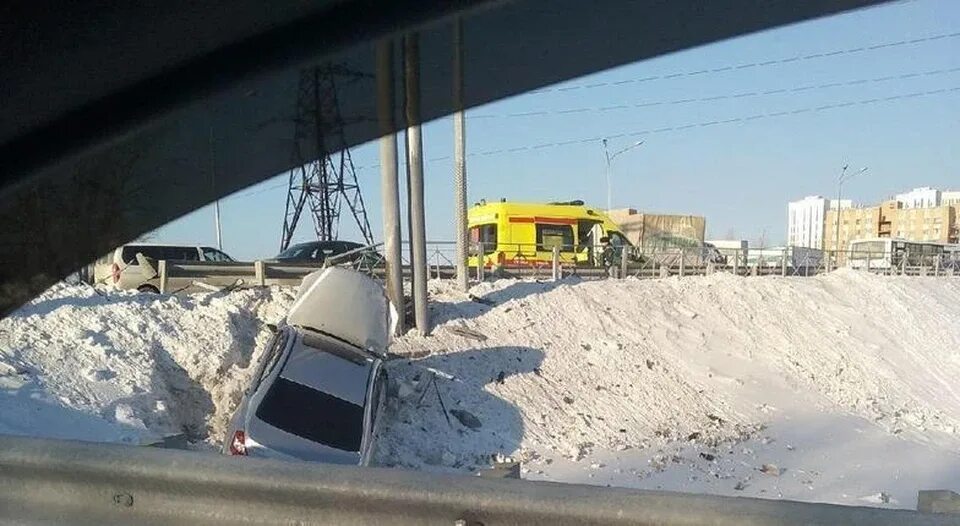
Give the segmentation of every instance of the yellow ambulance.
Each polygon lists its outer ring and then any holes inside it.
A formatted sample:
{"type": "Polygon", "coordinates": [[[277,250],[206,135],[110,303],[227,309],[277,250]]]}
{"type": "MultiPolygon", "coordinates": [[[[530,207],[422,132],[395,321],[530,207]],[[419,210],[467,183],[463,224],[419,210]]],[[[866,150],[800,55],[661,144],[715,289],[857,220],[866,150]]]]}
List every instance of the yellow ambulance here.
{"type": "Polygon", "coordinates": [[[601,238],[606,237],[617,252],[631,245],[617,224],[602,212],[584,205],[582,201],[543,203],[523,203],[502,201],[491,203],[481,201],[468,210],[468,216],[471,250],[470,266],[476,266],[480,260],[485,267],[495,266],[508,268],[545,266],[552,264],[553,247],[560,246],[560,259],[563,264],[599,265],[601,256],[601,238]]]}

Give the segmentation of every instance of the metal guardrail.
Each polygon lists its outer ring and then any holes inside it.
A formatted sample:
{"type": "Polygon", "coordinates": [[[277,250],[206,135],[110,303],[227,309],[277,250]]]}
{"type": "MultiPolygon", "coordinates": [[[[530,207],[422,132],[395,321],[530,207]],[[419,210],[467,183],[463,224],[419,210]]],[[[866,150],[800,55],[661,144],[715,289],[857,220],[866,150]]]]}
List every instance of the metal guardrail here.
{"type": "Polygon", "coordinates": [[[863,524],[901,526],[909,524],[933,526],[957,523],[956,516],[926,514],[910,511],[689,494],[450,475],[380,468],[363,468],[230,457],[201,453],[120,445],[0,436],[0,521],[22,523],[109,524],[283,524],[499,525],[506,524],[541,525],[582,524],[605,525],[802,525],[863,524]]]}
{"type": "MultiPolygon", "coordinates": [[[[733,249],[710,250],[704,247],[651,249],[640,250],[636,247],[614,247],[604,262],[604,247],[560,246],[560,253],[554,255],[552,248],[530,244],[499,244],[497,249],[507,249],[501,260],[497,252],[484,249],[483,265],[469,267],[470,275],[479,282],[491,275],[522,278],[544,279],[553,278],[553,267],[557,265],[559,277],[603,278],[608,277],[655,278],[659,277],[704,275],[721,272],[744,276],[811,276],[829,272],[850,262],[867,263],[861,270],[890,275],[925,276],[945,276],[960,275],[960,261],[944,258],[902,258],[893,264],[869,264],[883,259],[883,254],[845,251],[824,251],[808,249],[756,249],[744,251],[733,249]]],[[[306,274],[330,265],[348,266],[382,279],[386,262],[374,245],[331,257],[326,263],[286,263],[271,261],[241,262],[159,262],[161,292],[195,291],[198,281],[208,287],[230,287],[241,281],[244,286],[259,285],[297,286],[306,274]],[[365,257],[355,258],[360,253],[369,253],[365,257]]],[[[428,274],[431,278],[450,279],[455,277],[454,242],[432,241],[427,243],[428,274]]],[[[402,274],[408,278],[412,271],[406,257],[408,249],[402,249],[402,274]]],[[[470,252],[474,262],[483,245],[474,242],[470,252]]]]}
{"type": "Polygon", "coordinates": [[[195,290],[197,282],[212,287],[228,287],[242,284],[246,286],[257,285],[261,286],[272,285],[294,286],[299,285],[304,276],[321,268],[322,265],[315,263],[295,263],[262,261],[250,262],[189,262],[160,260],[158,266],[160,293],[174,293],[183,290],[195,290]]]}

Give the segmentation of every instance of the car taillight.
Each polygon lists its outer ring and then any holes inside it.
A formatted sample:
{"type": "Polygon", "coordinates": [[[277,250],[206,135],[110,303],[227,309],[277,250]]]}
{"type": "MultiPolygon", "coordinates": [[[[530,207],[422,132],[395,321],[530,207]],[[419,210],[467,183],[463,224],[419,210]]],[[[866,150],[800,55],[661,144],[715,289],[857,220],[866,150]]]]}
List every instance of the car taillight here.
{"type": "Polygon", "coordinates": [[[117,263],[113,263],[112,266],[112,278],[114,283],[118,283],[120,279],[120,275],[121,271],[120,267],[117,263]]]}
{"type": "Polygon", "coordinates": [[[245,456],[247,453],[245,442],[245,432],[242,430],[237,430],[234,434],[229,447],[230,454],[233,455],[245,456]]]}

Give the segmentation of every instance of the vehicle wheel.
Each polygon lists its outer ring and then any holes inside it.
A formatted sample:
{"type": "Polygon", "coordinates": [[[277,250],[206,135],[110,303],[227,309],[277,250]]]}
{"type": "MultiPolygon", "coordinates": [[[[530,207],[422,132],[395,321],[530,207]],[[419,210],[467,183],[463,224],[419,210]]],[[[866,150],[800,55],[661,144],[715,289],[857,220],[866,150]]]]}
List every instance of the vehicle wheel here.
{"type": "Polygon", "coordinates": [[[138,292],[144,293],[159,294],[159,290],[155,287],[151,285],[143,285],[137,288],[138,292]]]}

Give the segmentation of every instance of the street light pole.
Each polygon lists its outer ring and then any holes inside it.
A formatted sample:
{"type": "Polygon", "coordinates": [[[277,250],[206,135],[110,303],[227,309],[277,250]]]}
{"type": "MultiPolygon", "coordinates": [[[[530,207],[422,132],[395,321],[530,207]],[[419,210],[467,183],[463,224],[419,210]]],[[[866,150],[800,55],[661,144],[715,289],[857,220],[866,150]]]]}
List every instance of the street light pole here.
{"type": "Polygon", "coordinates": [[[607,196],[607,206],[606,210],[609,212],[612,208],[612,186],[611,182],[612,176],[612,160],[619,155],[644,144],[644,141],[638,141],[631,145],[615,152],[611,154],[608,148],[608,140],[606,138],[602,139],[606,162],[606,174],[607,196]]]}
{"type": "Polygon", "coordinates": [[[847,174],[848,164],[845,164],[842,168],[838,181],[837,206],[835,215],[836,217],[835,244],[835,250],[838,260],[837,262],[839,267],[840,238],[840,226],[842,207],[841,198],[842,200],[842,186],[844,182],[867,171],[868,167],[864,167],[855,173],[847,174]]]}
{"type": "Polygon", "coordinates": [[[834,248],[835,252],[839,258],[840,243],[839,239],[840,229],[840,219],[842,207],[841,199],[842,193],[842,186],[845,174],[848,168],[846,163],[842,168],[840,176],[838,178],[838,187],[836,212],[835,213],[836,218],[834,248]]]}

